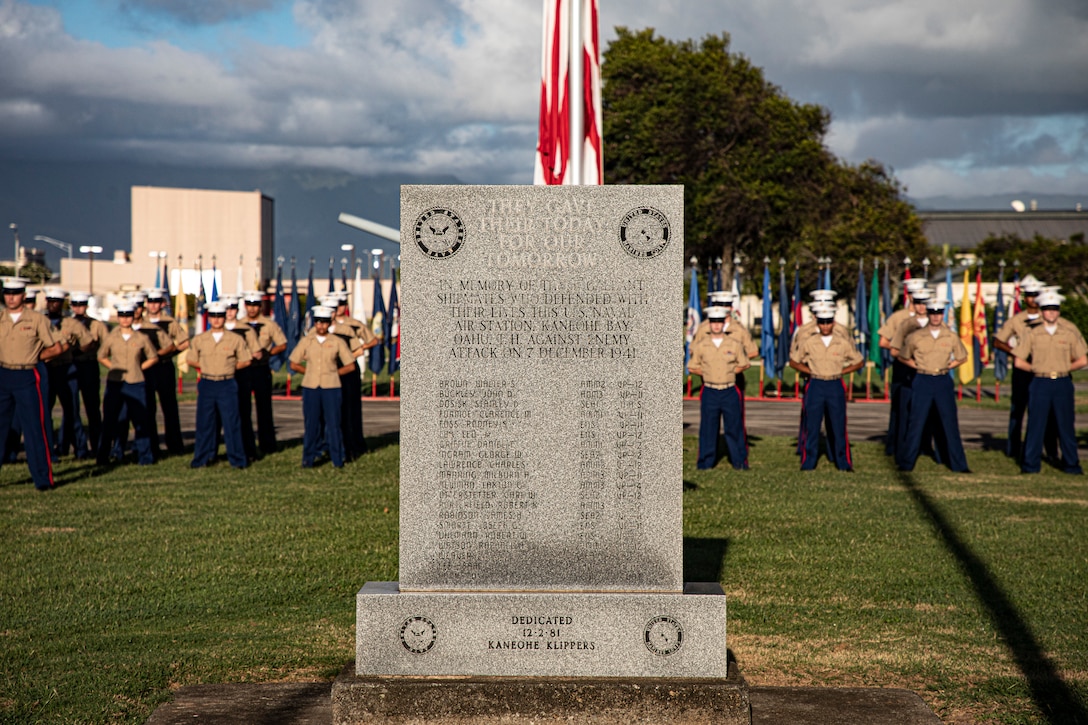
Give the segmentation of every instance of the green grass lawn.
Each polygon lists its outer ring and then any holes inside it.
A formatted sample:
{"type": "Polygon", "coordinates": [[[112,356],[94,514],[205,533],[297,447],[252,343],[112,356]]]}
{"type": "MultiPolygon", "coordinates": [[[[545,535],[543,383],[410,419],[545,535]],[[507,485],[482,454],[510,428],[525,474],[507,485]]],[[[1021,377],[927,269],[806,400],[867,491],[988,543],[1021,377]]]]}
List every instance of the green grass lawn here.
{"type": "MultiPolygon", "coordinates": [[[[1072,722],[1088,713],[1088,481],[1050,471],[1024,477],[999,453],[968,452],[972,475],[955,474],[922,460],[913,474],[897,474],[876,443],[855,445],[856,474],[838,473],[823,459],[817,472],[801,474],[787,438],[755,439],[748,473],[695,470],[695,438],[684,439],[685,578],[722,581],[729,597],[729,646],[752,684],[907,687],[916,691],[948,722],[1072,722]]],[[[103,472],[85,464],[61,463],[59,489],[42,495],[28,483],[24,464],[0,469],[0,722],[141,723],[177,686],[205,682],[331,679],[354,654],[354,595],[363,582],[397,579],[398,447],[391,437],[371,440],[377,451],[343,469],[302,470],[297,446],[237,473],[224,464],[194,473],[185,459],[170,459],[152,468],[126,466],[103,472]]]]}

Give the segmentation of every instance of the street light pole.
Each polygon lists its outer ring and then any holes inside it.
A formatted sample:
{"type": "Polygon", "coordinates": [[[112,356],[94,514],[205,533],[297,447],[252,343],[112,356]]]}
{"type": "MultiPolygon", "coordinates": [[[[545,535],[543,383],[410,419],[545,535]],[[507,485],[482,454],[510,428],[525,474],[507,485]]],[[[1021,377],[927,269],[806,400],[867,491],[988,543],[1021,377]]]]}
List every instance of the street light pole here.
{"type": "Polygon", "coordinates": [[[89,263],[89,294],[93,296],[93,266],[94,256],[96,253],[100,254],[103,250],[102,246],[92,245],[84,245],[79,248],[80,252],[88,255],[89,263]]]}

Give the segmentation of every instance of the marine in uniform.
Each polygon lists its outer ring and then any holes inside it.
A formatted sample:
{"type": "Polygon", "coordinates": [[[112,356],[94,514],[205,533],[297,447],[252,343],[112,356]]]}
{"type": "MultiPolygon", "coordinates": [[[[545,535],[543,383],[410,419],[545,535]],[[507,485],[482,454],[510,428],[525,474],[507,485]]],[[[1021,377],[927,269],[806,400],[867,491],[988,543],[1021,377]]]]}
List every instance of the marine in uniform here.
{"type": "Polygon", "coordinates": [[[245,292],[243,299],[246,313],[245,321],[256,333],[260,350],[254,357],[251,367],[247,368],[249,381],[256,410],[257,441],[260,452],[266,455],[274,453],[278,450],[273,419],[271,358],[285,351],[287,344],[286,336],[279,325],[270,318],[261,314],[262,293],[258,291],[245,292]]]}
{"type": "MultiPolygon", "coordinates": [[[[892,370],[889,394],[889,419],[885,442],[885,454],[894,457],[898,443],[906,436],[906,411],[900,409],[903,401],[902,389],[904,385],[909,385],[911,373],[909,366],[904,365],[893,353],[892,358],[892,370]]],[[[879,346],[890,351],[892,339],[903,322],[916,316],[915,307],[913,301],[889,315],[878,329],[879,346]]],[[[905,284],[908,295],[917,290],[925,287],[925,280],[919,278],[908,280],[905,284]]]]}
{"type": "Polygon", "coordinates": [[[198,392],[195,445],[191,468],[202,468],[214,462],[218,446],[218,435],[221,423],[228,459],[231,466],[243,470],[248,464],[243,444],[239,412],[238,387],[235,378],[236,371],[249,365],[252,358],[250,347],[243,336],[225,329],[226,315],[226,304],[217,300],[206,307],[210,328],[190,340],[187,356],[188,363],[200,370],[198,392]]]}
{"type": "Polygon", "coordinates": [[[42,389],[43,377],[38,368],[39,361],[62,354],[64,346],[55,336],[46,317],[24,306],[26,282],[15,278],[5,278],[3,282],[3,308],[0,312],[0,445],[8,446],[13,422],[17,422],[24,433],[28,466],[35,485],[39,490],[50,490],[54,485],[49,430],[45,415],[46,392],[42,389]]]}
{"type": "MultiPolygon", "coordinates": [[[[994,335],[994,347],[1015,356],[1014,348],[1026,335],[1028,331],[1043,323],[1037,297],[1044,291],[1044,285],[1036,280],[1028,280],[1022,286],[1024,309],[1011,317],[994,335]]],[[[1018,461],[1022,459],[1023,422],[1030,398],[1029,392],[1034,375],[1029,371],[1018,368],[1014,362],[1012,373],[1008,432],[1006,455],[1018,461]]],[[[1044,450],[1051,459],[1057,459],[1057,431],[1052,417],[1048,422],[1044,442],[1044,450]]]]}
{"type": "Polygon", "coordinates": [[[335,304],[336,313],[328,331],[344,339],[356,360],[356,369],[345,374],[341,379],[342,389],[342,420],[341,424],[346,454],[349,460],[359,457],[367,452],[367,446],[364,435],[362,412],[362,379],[358,359],[371,348],[377,345],[380,341],[364,323],[348,315],[347,296],[345,292],[337,295],[331,295],[322,302],[331,307],[335,304]]]}
{"type": "Polygon", "coordinates": [[[103,406],[103,419],[102,434],[96,454],[97,462],[102,465],[108,464],[114,441],[120,439],[120,419],[123,407],[127,411],[128,419],[135,431],[134,445],[140,465],[149,465],[155,462],[150,436],[153,425],[147,406],[146,380],[144,372],[158,362],[157,351],[147,335],[133,329],[135,305],[129,301],[117,305],[118,326],[109,333],[100,345],[98,356],[99,362],[108,369],[103,406]]]}
{"type": "Polygon", "coordinates": [[[46,365],[49,382],[49,395],[46,410],[51,412],[58,398],[61,404],[62,420],[59,434],[54,432],[53,459],[67,454],[70,447],[78,454],[80,450],[75,437],[75,422],[78,418],[78,383],[73,363],[73,354],[92,347],[94,341],[86,328],[72,317],[65,315],[64,307],[67,291],[54,287],[46,289],[46,314],[54,331],[54,337],[64,342],[65,351],[49,360],[46,365]]]}
{"type": "MultiPolygon", "coordinates": [[[[4,461],[12,463],[16,462],[22,436],[22,430],[20,420],[15,417],[7,438],[7,452],[4,461]]],[[[22,309],[37,312],[36,300],[41,290],[37,288],[25,286],[22,309]]],[[[49,389],[48,372],[44,360],[38,360],[36,367],[40,380],[42,395],[44,400],[49,400],[49,389]]],[[[54,436],[52,424],[46,426],[48,441],[48,447],[51,454],[51,459],[56,459],[52,454],[54,447],[54,436]]],[[[12,278],[16,283],[20,281],[24,282],[28,281],[17,277],[12,278]]],[[[51,423],[51,413],[48,417],[51,423]]]]}
{"type": "Polygon", "coordinates": [[[914,374],[908,418],[907,436],[896,452],[896,462],[899,470],[910,471],[914,468],[932,410],[936,410],[934,434],[945,442],[947,453],[946,461],[951,471],[968,472],[968,467],[959,430],[954,384],[948,372],[967,361],[967,352],[959,337],[943,322],[944,312],[948,304],[946,300],[929,299],[926,306],[926,325],[908,333],[898,351],[898,357],[914,374]]]}
{"type": "MultiPolygon", "coordinates": [[[[813,313],[811,319],[795,329],[791,339],[789,354],[789,359],[795,359],[802,343],[812,336],[820,335],[814,310],[818,307],[830,305],[833,315],[836,308],[834,302],[837,292],[833,290],[819,289],[810,292],[811,302],[808,309],[813,313]]],[[[807,384],[801,387],[802,405],[797,440],[796,453],[801,456],[804,452],[804,438],[807,428],[806,409],[803,403],[803,397],[807,388],[807,384]]],[[[845,326],[835,323],[832,327],[832,335],[843,338],[846,342],[852,342],[850,333],[845,326]]],[[[825,416],[824,425],[826,430],[830,431],[834,425],[830,417],[825,416]]]]}
{"type": "Polygon", "coordinates": [[[819,454],[819,437],[821,421],[826,420],[829,455],[839,470],[853,471],[846,425],[846,395],[842,377],[859,369],[865,362],[852,340],[841,334],[835,335],[835,310],[833,302],[813,305],[817,334],[807,334],[797,347],[796,353],[791,353],[789,365],[808,378],[805,388],[802,410],[803,421],[801,470],[814,470],[819,454]]]}
{"type": "Polygon", "coordinates": [[[712,306],[707,309],[708,333],[697,342],[693,342],[689,367],[690,372],[703,378],[703,386],[700,398],[700,429],[697,468],[712,469],[718,461],[718,429],[724,425],[724,435],[733,469],[748,470],[748,453],[742,403],[742,394],[736,384],[737,374],[750,366],[748,355],[742,343],[724,333],[728,312],[724,306],[712,306]]]}
{"type": "MultiPolygon", "coordinates": [[[[169,455],[183,455],[184,449],[177,399],[177,389],[178,377],[173,357],[189,348],[189,335],[185,328],[173,318],[162,313],[167,301],[166,289],[156,288],[148,291],[146,302],[146,322],[159,328],[169,342],[159,349],[159,362],[147,371],[148,393],[148,407],[153,422],[157,419],[156,397],[162,409],[165,447],[169,455]]],[[[158,434],[156,425],[152,437],[153,448],[158,456],[158,434]]],[[[137,319],[134,324],[142,327],[143,320],[137,319]]]]}
{"type": "Polygon", "coordinates": [[[72,291],[69,298],[74,320],[83,326],[92,340],[91,344],[73,354],[73,368],[76,381],[76,389],[73,399],[73,431],[77,459],[96,456],[101,430],[101,375],[97,355],[100,345],[110,330],[105,323],[86,314],[90,295],[86,292],[72,291]],[[81,397],[88,425],[83,425],[78,411],[81,397]]]}
{"type": "Polygon", "coordinates": [[[312,468],[320,451],[322,427],[324,427],[324,439],[333,465],[338,468],[344,465],[345,455],[343,438],[340,426],[342,405],[341,379],[348,374],[357,375],[356,359],[342,338],[329,332],[335,310],[323,305],[313,308],[313,328],[299,342],[291,353],[289,360],[291,370],[303,374],[302,388],[304,423],[302,468],[312,468]]]}
{"type": "Polygon", "coordinates": [[[1044,436],[1049,418],[1053,416],[1057,431],[1061,453],[1061,470],[1071,474],[1082,474],[1077,447],[1074,423],[1075,404],[1074,389],[1070,373],[1088,365],[1088,347],[1083,336],[1075,325],[1060,317],[1060,305],[1063,298],[1056,291],[1046,290],[1039,295],[1038,304],[1041,311],[1042,324],[1028,330],[1013,350],[1015,367],[1033,375],[1028,398],[1028,423],[1024,443],[1021,470],[1025,473],[1036,473],[1040,470],[1044,436]]]}
{"type": "Polygon", "coordinates": [[[252,407],[252,362],[261,352],[257,335],[252,327],[238,320],[238,298],[233,296],[228,296],[222,299],[226,310],[224,329],[242,338],[251,354],[251,364],[235,370],[235,380],[238,390],[238,411],[243,449],[248,462],[254,462],[258,456],[253,426],[252,407]]]}

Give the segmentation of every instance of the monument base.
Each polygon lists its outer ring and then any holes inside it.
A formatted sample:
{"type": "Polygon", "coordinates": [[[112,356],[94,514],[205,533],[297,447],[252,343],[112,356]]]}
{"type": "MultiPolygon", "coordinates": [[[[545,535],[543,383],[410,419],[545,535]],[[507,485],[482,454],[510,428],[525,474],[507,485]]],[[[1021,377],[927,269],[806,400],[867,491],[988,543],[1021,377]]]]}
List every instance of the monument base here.
{"type": "Polygon", "coordinates": [[[660,722],[672,725],[751,725],[751,710],[748,685],[732,664],[727,679],[479,678],[360,677],[345,672],[332,686],[333,725],[388,724],[403,725],[455,723],[500,723],[510,725],[557,721],[603,725],[629,725],[634,722],[660,722]]]}
{"type": "Polygon", "coordinates": [[[687,583],[683,593],[484,592],[401,592],[396,582],[368,582],[357,595],[356,676],[452,676],[638,678],[727,678],[726,599],[720,584],[687,583]]]}

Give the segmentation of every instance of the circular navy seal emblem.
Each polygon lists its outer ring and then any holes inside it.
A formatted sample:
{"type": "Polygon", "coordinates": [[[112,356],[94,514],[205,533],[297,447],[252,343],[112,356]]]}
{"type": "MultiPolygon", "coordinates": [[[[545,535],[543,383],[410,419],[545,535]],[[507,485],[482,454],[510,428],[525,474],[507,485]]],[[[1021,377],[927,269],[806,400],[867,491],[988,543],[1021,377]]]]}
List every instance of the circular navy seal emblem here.
{"type": "Polygon", "coordinates": [[[680,623],[675,619],[666,615],[662,615],[653,618],[646,625],[644,629],[644,643],[648,650],[654,654],[664,656],[671,655],[681,648],[684,634],[680,623]]]}
{"type": "Polygon", "coordinates": [[[403,645],[408,651],[417,654],[424,654],[433,647],[437,638],[437,629],[431,620],[422,616],[414,616],[407,619],[400,627],[400,638],[403,645]]]}
{"type": "Polygon", "coordinates": [[[670,240],[670,226],[667,217],[660,211],[651,207],[639,207],[626,213],[620,223],[620,244],[632,257],[643,259],[655,258],[666,249],[670,240]]]}
{"type": "Polygon", "coordinates": [[[427,210],[419,216],[414,226],[414,234],[417,247],[426,255],[432,258],[441,259],[453,256],[463,245],[465,234],[464,224],[452,210],[438,207],[427,210]]]}

